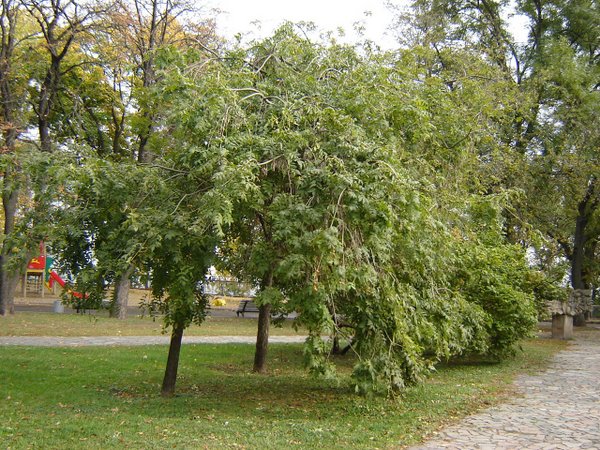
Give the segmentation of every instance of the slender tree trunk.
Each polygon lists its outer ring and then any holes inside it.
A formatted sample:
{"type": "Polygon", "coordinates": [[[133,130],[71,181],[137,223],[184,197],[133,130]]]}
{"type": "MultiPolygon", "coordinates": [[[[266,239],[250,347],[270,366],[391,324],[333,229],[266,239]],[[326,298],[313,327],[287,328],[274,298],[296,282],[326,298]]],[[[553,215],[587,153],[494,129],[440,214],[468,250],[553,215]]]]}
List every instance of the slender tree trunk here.
{"type": "Polygon", "coordinates": [[[50,131],[50,114],[52,110],[54,98],[58,87],[60,72],[60,66],[61,60],[52,55],[50,67],[48,69],[40,90],[40,95],[38,103],[38,128],[41,151],[49,153],[52,151],[50,131]]]}
{"type": "Polygon", "coordinates": [[[334,330],[332,337],[332,345],[331,354],[335,355],[339,355],[341,353],[341,349],[339,341],[339,337],[337,331],[334,330]]]}
{"type": "Polygon", "coordinates": [[[7,259],[5,255],[0,256],[0,316],[4,316],[8,314],[14,314],[14,297],[16,288],[20,278],[20,274],[10,274],[4,267],[4,261],[7,259]]]}
{"type": "Polygon", "coordinates": [[[332,316],[334,323],[334,327],[331,338],[332,338],[332,343],[331,354],[336,355],[340,355],[342,350],[340,345],[339,330],[339,322],[338,317],[330,307],[330,313],[332,316]]]}
{"type": "Polygon", "coordinates": [[[266,361],[268,349],[270,322],[271,311],[272,307],[271,304],[264,304],[259,307],[258,327],[256,345],[254,361],[253,372],[260,373],[264,373],[266,369],[266,361]]]}
{"type": "MultiPolygon", "coordinates": [[[[257,335],[253,371],[257,373],[264,373],[266,369],[266,361],[268,349],[268,345],[270,324],[272,305],[270,304],[264,304],[259,307],[259,313],[257,335]]],[[[273,270],[271,267],[263,280],[262,279],[261,290],[273,286],[273,270]]]]}
{"type": "MultiPolygon", "coordinates": [[[[573,289],[585,289],[586,287],[583,276],[583,266],[585,238],[584,232],[587,219],[578,215],[577,220],[576,230],[574,238],[573,253],[573,257],[571,263],[571,282],[573,289]]],[[[573,316],[573,326],[585,326],[586,324],[585,316],[582,312],[573,316]]]]}
{"type": "Polygon", "coordinates": [[[175,392],[179,360],[184,327],[180,325],[174,325],[171,337],[167,363],[161,391],[161,395],[164,397],[172,397],[175,392]]]}
{"type": "Polygon", "coordinates": [[[110,313],[110,317],[115,317],[119,319],[125,319],[127,315],[128,298],[130,287],[130,278],[135,269],[133,265],[130,265],[127,269],[118,279],[115,285],[112,307],[110,313]]]}

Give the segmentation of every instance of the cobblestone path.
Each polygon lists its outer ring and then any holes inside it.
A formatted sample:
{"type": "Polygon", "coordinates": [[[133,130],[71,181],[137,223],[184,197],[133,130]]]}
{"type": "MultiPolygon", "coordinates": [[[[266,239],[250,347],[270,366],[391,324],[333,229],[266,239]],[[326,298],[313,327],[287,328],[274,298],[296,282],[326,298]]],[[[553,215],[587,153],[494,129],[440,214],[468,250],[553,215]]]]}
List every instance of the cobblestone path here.
{"type": "Polygon", "coordinates": [[[537,375],[520,377],[516,382],[518,391],[522,394],[509,403],[499,405],[467,418],[459,424],[442,430],[435,439],[412,449],[414,450],[437,449],[516,449],[546,450],[563,449],[600,449],[600,343],[597,338],[593,340],[579,337],[569,349],[558,354],[547,371],[537,375]]]}
{"type": "MultiPolygon", "coordinates": [[[[170,336],[106,336],[84,337],[42,337],[10,336],[6,337],[0,336],[0,346],[30,346],[53,347],[104,346],[129,346],[152,345],[165,345],[169,343],[170,336]]],[[[223,344],[232,343],[255,344],[257,337],[251,336],[183,336],[183,344],[223,344]]],[[[303,343],[307,337],[303,336],[272,336],[268,339],[270,343],[303,343]]]]}

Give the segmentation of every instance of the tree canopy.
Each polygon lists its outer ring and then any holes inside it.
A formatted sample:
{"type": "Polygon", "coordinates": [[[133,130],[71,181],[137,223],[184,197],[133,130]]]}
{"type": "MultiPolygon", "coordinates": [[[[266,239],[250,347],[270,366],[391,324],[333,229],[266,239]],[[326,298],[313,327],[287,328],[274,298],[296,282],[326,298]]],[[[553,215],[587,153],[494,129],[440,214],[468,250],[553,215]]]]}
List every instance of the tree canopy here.
{"type": "Polygon", "coordinates": [[[207,299],[202,292],[211,265],[257,286],[260,311],[254,371],[266,371],[270,318],[292,312],[309,332],[305,354],[308,368],[315,374],[332,376],[341,340],[355,357],[354,375],[357,392],[390,392],[417,381],[439,361],[470,353],[499,359],[512,353],[519,340],[530,334],[546,300],[563,296],[561,281],[568,271],[573,288],[595,288],[599,277],[598,90],[597,9],[594,2],[519,2],[516,10],[531,22],[529,42],[515,44],[504,20],[505,3],[418,0],[399,23],[408,38],[395,51],[381,52],[368,45],[343,45],[330,38],[316,38],[300,25],[286,23],[269,37],[252,43],[223,45],[209,22],[192,21],[185,2],[137,1],[110,4],[3,2],[1,84],[3,113],[2,193],[5,220],[2,241],[0,314],[10,313],[14,284],[32,249],[43,238],[61,255],[60,262],[90,300],[100,301],[112,285],[116,315],[123,317],[130,278],[137,273],[149,278],[153,294],[149,309],[162,316],[173,334],[162,394],[173,395],[183,332],[192,322],[201,323],[207,314],[207,299]],[[28,65],[23,60],[32,47],[46,56],[28,65]]]}

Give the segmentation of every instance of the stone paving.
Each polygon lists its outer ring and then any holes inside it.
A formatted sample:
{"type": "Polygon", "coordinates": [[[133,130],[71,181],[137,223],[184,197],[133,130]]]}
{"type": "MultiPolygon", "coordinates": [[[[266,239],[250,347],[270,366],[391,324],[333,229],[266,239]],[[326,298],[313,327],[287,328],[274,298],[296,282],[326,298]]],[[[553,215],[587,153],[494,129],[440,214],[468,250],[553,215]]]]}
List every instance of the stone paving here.
{"type": "Polygon", "coordinates": [[[518,392],[523,396],[518,395],[512,401],[470,416],[457,425],[444,429],[432,440],[412,450],[439,449],[463,450],[468,449],[529,449],[533,450],[576,449],[600,449],[600,341],[596,335],[595,339],[580,337],[566,350],[557,355],[548,370],[535,376],[522,376],[516,382],[518,392]]]}
{"type": "MultiPolygon", "coordinates": [[[[169,343],[170,337],[166,336],[105,336],[83,337],[44,337],[12,336],[0,336],[0,346],[29,346],[52,347],[62,346],[67,347],[90,346],[130,346],[153,345],[165,345],[169,343]]],[[[252,336],[183,336],[183,344],[225,344],[229,343],[246,344],[256,344],[256,337],[252,336]]],[[[269,336],[269,343],[302,343],[306,340],[306,336],[269,336]]]]}

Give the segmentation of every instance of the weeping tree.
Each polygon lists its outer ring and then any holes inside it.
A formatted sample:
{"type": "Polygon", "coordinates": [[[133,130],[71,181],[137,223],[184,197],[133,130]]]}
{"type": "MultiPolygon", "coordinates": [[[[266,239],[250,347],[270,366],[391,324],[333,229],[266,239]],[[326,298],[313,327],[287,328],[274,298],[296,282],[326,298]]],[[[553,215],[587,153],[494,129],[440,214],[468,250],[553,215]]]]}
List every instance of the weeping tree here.
{"type": "MultiPolygon", "coordinates": [[[[353,48],[312,42],[298,33],[294,25],[289,24],[276,31],[271,38],[254,43],[238,57],[238,65],[230,89],[236,93],[243,120],[229,144],[250,164],[254,177],[249,195],[235,203],[233,223],[227,230],[225,243],[220,251],[222,264],[231,273],[258,286],[259,317],[253,371],[261,373],[266,371],[269,331],[271,315],[295,310],[300,313],[301,320],[307,324],[322,321],[319,311],[327,308],[327,302],[318,302],[313,312],[308,296],[300,297],[297,292],[319,281],[319,268],[310,271],[302,262],[311,258],[310,242],[326,242],[335,224],[335,212],[346,195],[346,164],[354,158],[365,158],[364,166],[374,162],[366,157],[370,151],[361,127],[352,123],[352,117],[336,110],[345,106],[333,93],[350,87],[344,73],[363,63],[353,48]]],[[[323,248],[320,256],[325,264],[330,255],[323,248]]],[[[369,180],[356,180],[361,184],[369,180]]]]}
{"type": "MultiPolygon", "coordinates": [[[[237,151],[246,152],[254,162],[255,190],[235,208],[234,220],[223,249],[225,267],[262,287],[257,299],[261,307],[254,371],[264,371],[270,311],[295,310],[311,334],[306,360],[316,373],[328,373],[330,346],[319,339],[322,333],[340,332],[337,316],[353,331],[352,349],[360,358],[355,371],[358,390],[397,388],[418,379],[434,361],[464,353],[502,353],[530,331],[533,321],[532,297],[525,287],[504,278],[504,282],[517,293],[507,303],[521,302],[524,321],[512,338],[496,345],[491,322],[505,323],[506,316],[495,314],[498,301],[468,294],[452,276],[448,267],[459,267],[473,255],[456,255],[457,238],[452,233],[454,225],[473,220],[461,195],[468,194],[467,177],[456,177],[454,196],[438,194],[442,178],[453,173],[457,162],[476,173],[475,139],[457,139],[461,147],[445,149],[446,161],[431,150],[451,133],[435,133],[435,118],[427,108],[427,98],[456,96],[440,82],[436,91],[420,80],[414,67],[405,68],[391,56],[361,55],[353,48],[335,45],[314,44],[288,26],[249,49],[235,87],[246,118],[234,141],[237,151]],[[443,208],[455,208],[458,212],[449,215],[443,208]],[[447,171],[439,176],[434,168],[447,171]]],[[[523,249],[513,249],[498,256],[498,261],[525,260],[523,249]]],[[[456,102],[440,100],[436,113],[450,117],[456,102]]],[[[468,122],[468,115],[452,130],[457,134],[468,122]]],[[[468,238],[477,242],[477,232],[468,238]]],[[[492,247],[503,245],[500,239],[492,247]]]]}
{"type": "MultiPolygon", "coordinates": [[[[140,236],[155,279],[155,309],[163,312],[173,335],[162,394],[173,395],[178,358],[185,327],[204,318],[206,304],[200,293],[207,267],[214,262],[261,287],[257,300],[261,308],[254,370],[265,371],[270,317],[272,312],[298,311],[299,321],[311,331],[306,353],[308,366],[316,373],[332,372],[331,344],[321,340],[321,334],[335,332],[339,315],[353,330],[352,352],[358,357],[354,373],[358,392],[394,390],[417,380],[438,360],[466,353],[501,355],[529,330],[532,320],[532,298],[512,272],[498,279],[497,272],[505,262],[525,271],[523,249],[505,248],[503,240],[486,239],[485,229],[502,230],[502,222],[492,213],[480,214],[460,197],[468,191],[440,195],[433,163],[440,164],[418,146],[419,136],[435,136],[425,99],[432,95],[412,69],[404,71],[392,56],[359,53],[356,49],[331,43],[314,44],[288,24],[266,40],[221,56],[190,50],[165,49],[159,57],[161,81],[154,92],[164,106],[162,146],[165,152],[151,163],[159,178],[150,200],[129,213],[127,225],[140,236]],[[476,277],[466,278],[481,262],[479,257],[496,256],[476,277]],[[511,314],[522,314],[525,320],[514,327],[510,322],[511,314]],[[511,294],[504,310],[496,291],[511,294]],[[412,108],[403,109],[408,98],[412,108]],[[499,336],[508,328],[510,336],[499,336]]],[[[453,103],[440,103],[447,115],[453,103]]],[[[451,172],[453,161],[438,168],[451,172]]],[[[460,147],[469,156],[471,147],[460,147]]],[[[470,157],[459,158],[465,165],[470,157]]]]}

